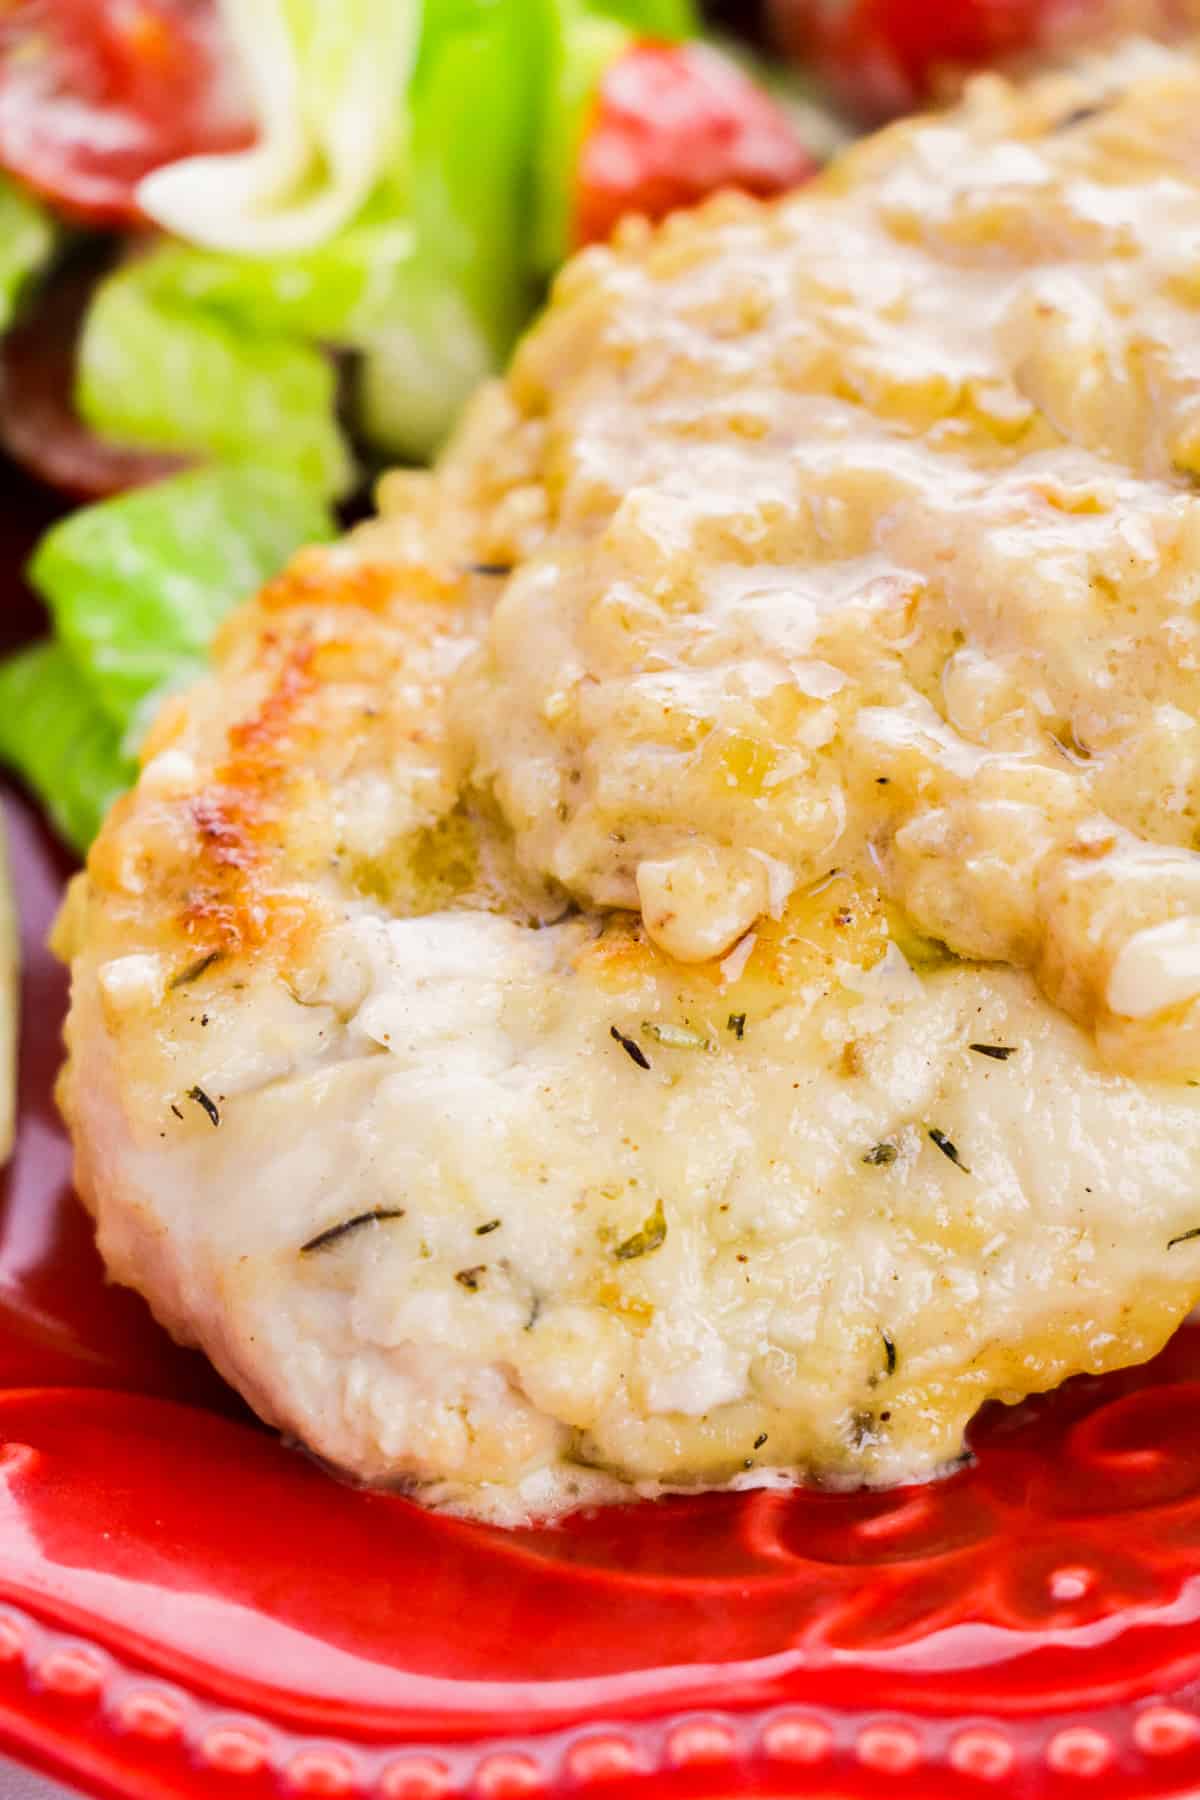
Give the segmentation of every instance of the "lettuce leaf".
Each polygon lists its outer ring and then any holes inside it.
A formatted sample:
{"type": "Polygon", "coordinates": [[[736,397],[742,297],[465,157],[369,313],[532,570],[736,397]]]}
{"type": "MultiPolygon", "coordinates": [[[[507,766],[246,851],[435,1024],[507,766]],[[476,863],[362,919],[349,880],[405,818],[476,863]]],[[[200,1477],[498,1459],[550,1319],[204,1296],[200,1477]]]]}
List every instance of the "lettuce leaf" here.
{"type": "Polygon", "coordinates": [[[607,68],[635,38],[627,23],[579,0],[550,0],[553,20],[539,149],[533,246],[538,268],[546,277],[565,259],[570,247],[576,168],[592,102],[607,68]]]}
{"type": "Polygon", "coordinates": [[[214,315],[175,304],[146,283],[136,262],[102,282],[87,315],[79,346],[76,401],[83,418],[103,437],[140,447],[197,453],[291,473],[323,495],[341,496],[353,481],[353,464],[336,418],[337,373],[326,354],[297,338],[242,330],[214,315]]]}
{"type": "Polygon", "coordinates": [[[388,329],[367,344],[356,375],[356,399],[364,433],[374,448],[384,456],[415,463],[431,461],[451,431],[467,399],[485,377],[495,372],[504,358],[483,322],[463,297],[452,289],[441,289],[435,278],[419,279],[414,275],[405,305],[388,329]]]}
{"type": "Polygon", "coordinates": [[[136,773],[136,765],[121,752],[119,731],[98,705],[63,645],[46,641],[0,662],[0,758],[35,792],[62,838],[81,854],[87,850],[112,802],[131,785],[136,773]]]}
{"type": "Polygon", "coordinates": [[[29,576],[48,604],[58,636],[0,662],[0,759],[22,777],[42,802],[63,838],[80,852],[86,851],[113,800],[135,780],[137,747],[165,692],[185,686],[203,670],[213,633],[229,611],[276,572],[299,545],[332,537],[335,521],[311,488],[283,474],[209,467],[76,511],[44,536],[30,565],[29,576]]]}
{"type": "Polygon", "coordinates": [[[158,225],[194,243],[263,257],[317,246],[347,223],[366,200],[403,137],[404,101],[421,34],[422,0],[225,0],[223,12],[255,102],[259,132],[250,148],[228,154],[191,157],[151,173],[139,186],[138,203],[158,225]]]}
{"type": "Polygon", "coordinates": [[[662,41],[684,40],[697,34],[700,29],[700,18],[693,0],[586,0],[587,9],[594,14],[610,18],[623,24],[640,39],[656,39],[662,41]]]}
{"type": "Polygon", "coordinates": [[[6,330],[11,322],[26,280],[49,260],[55,245],[55,233],[47,213],[30,197],[10,180],[0,175],[0,332],[6,330]]]}
{"type": "Polygon", "coordinates": [[[340,232],[314,247],[271,257],[253,257],[204,249],[176,240],[164,239],[118,277],[160,310],[207,315],[241,333],[311,340],[350,347],[357,346],[392,317],[414,257],[415,235],[403,194],[391,182],[380,187],[362,212],[340,232]]]}
{"type": "Polygon", "coordinates": [[[183,474],[70,514],[43,537],[29,568],[30,579],[45,599],[59,637],[88,693],[121,741],[147,710],[146,702],[168,687],[179,687],[201,670],[215,629],[235,604],[254,592],[301,544],[331,538],[335,521],[309,486],[271,471],[213,467],[183,474]]]}
{"type": "Polygon", "coordinates": [[[363,351],[359,389],[363,421],[370,440],[387,453],[422,461],[437,449],[471,390],[504,361],[535,303],[529,236],[533,133],[542,68],[535,10],[527,1],[434,0],[426,12],[426,29],[410,101],[411,131],[405,168],[405,215],[413,231],[413,255],[399,274],[392,297],[376,328],[358,340],[363,351]]]}

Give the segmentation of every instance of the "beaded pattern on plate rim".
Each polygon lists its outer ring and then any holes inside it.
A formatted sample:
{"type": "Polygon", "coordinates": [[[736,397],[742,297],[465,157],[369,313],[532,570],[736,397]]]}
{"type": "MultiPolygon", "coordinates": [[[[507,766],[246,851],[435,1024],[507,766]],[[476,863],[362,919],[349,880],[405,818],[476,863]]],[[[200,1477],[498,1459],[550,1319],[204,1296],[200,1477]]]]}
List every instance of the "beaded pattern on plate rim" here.
{"type": "MultiPolygon", "coordinates": [[[[365,1800],[505,1800],[579,1792],[614,1784],[659,1793],[668,1774],[735,1772],[740,1792],[751,1768],[761,1772],[765,1791],[784,1793],[789,1779],[803,1782],[805,1794],[825,1775],[844,1793],[879,1789],[881,1780],[937,1772],[941,1783],[959,1776],[967,1791],[1012,1793],[1014,1779],[1039,1794],[1085,1792],[1088,1782],[1135,1758],[1144,1778],[1158,1768],[1166,1793],[1179,1793],[1167,1764],[1200,1745],[1200,1714],[1177,1704],[1151,1703],[1120,1719],[1010,1730],[997,1721],[927,1725],[884,1718],[839,1720],[788,1707],[755,1719],[707,1712],[651,1724],[578,1728],[517,1744],[434,1749],[340,1744],[301,1737],[262,1720],[208,1703],[173,1683],[146,1676],[77,1637],[52,1631],[8,1605],[0,1611],[0,1692],[17,1682],[56,1708],[69,1707],[77,1716],[59,1722],[60,1735],[135,1739],[141,1755],[174,1755],[181,1773],[189,1765],[199,1794],[244,1791],[249,1777],[268,1777],[270,1789],[295,1796],[358,1796],[365,1800]]],[[[0,1715],[13,1713],[11,1692],[3,1692],[0,1715]]]]}

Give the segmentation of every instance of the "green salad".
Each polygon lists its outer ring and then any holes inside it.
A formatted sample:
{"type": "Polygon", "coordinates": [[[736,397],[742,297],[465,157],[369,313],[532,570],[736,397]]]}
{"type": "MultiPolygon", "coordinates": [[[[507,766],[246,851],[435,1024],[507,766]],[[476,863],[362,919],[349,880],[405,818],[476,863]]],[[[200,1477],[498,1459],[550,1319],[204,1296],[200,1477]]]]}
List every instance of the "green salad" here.
{"type": "MultiPolygon", "coordinates": [[[[575,241],[578,152],[607,72],[637,43],[686,40],[697,30],[691,0],[356,0],[226,0],[223,14],[257,133],[244,149],[193,154],[152,170],[136,183],[130,203],[160,234],[137,243],[93,295],[80,338],[75,400],[84,420],[101,437],[125,444],[285,468],[336,499],[354,483],[356,460],[343,428],[332,350],[347,354],[353,413],[376,456],[426,458],[444,437],[469,389],[505,359],[548,277],[575,241]]],[[[50,248],[52,228],[15,186],[4,203],[24,211],[12,254],[13,282],[50,248]]]]}

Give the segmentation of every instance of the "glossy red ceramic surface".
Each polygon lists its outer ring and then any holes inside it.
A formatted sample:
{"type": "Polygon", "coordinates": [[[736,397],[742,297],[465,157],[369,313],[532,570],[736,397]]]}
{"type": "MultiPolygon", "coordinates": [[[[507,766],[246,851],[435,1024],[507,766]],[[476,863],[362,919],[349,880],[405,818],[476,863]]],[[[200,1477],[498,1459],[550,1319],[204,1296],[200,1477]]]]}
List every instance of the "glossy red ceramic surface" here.
{"type": "Polygon", "coordinates": [[[793,1795],[828,1800],[1200,1796],[1200,1328],[1187,1328],[1152,1366],[984,1418],[975,1433],[976,1461],[940,1485],[879,1495],[759,1494],[674,1500],[580,1516],[559,1529],[505,1534],[426,1514],[402,1498],[343,1487],[256,1425],[200,1359],[172,1347],[134,1296],[105,1286],[85,1218],[70,1191],[68,1150],[51,1105],[65,982],[41,945],[66,870],[29,808],[9,800],[26,947],[20,1141],[0,1198],[0,1746],[97,1794],[128,1800],[335,1795],[380,1799],[793,1795]]]}

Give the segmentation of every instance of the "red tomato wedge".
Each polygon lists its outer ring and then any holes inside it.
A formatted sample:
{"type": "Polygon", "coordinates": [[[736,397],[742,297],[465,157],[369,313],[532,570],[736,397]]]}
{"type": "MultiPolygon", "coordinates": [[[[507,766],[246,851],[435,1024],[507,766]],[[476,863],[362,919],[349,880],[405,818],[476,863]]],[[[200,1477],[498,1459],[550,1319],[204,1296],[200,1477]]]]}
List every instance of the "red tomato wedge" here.
{"type": "Polygon", "coordinates": [[[576,174],[575,243],[607,240],[621,215],[635,211],[656,219],[726,186],[767,197],[798,185],[816,173],[817,164],[781,108],[730,59],[702,45],[638,43],[617,57],[603,76],[584,138],[576,174]]]}
{"type": "Polygon", "coordinates": [[[1113,31],[1134,30],[1167,36],[1196,21],[1195,0],[767,0],[775,40],[793,59],[812,68],[860,117],[873,122],[902,113],[937,95],[947,74],[1002,64],[1031,52],[1053,52],[1086,43],[1113,31]]]}
{"type": "Polygon", "coordinates": [[[227,53],[216,0],[0,0],[0,165],[68,216],[93,224],[118,225],[139,221],[136,186],[148,171],[187,154],[233,148],[250,140],[252,128],[246,102],[238,87],[233,58],[227,53]]]}
{"type": "Polygon", "coordinates": [[[0,447],[21,466],[57,491],[79,501],[99,499],[151,482],[188,465],[184,458],[110,444],[94,435],[76,413],[73,400],[77,335],[98,271],[68,267],[54,274],[38,297],[38,304],[0,342],[0,447]]]}

